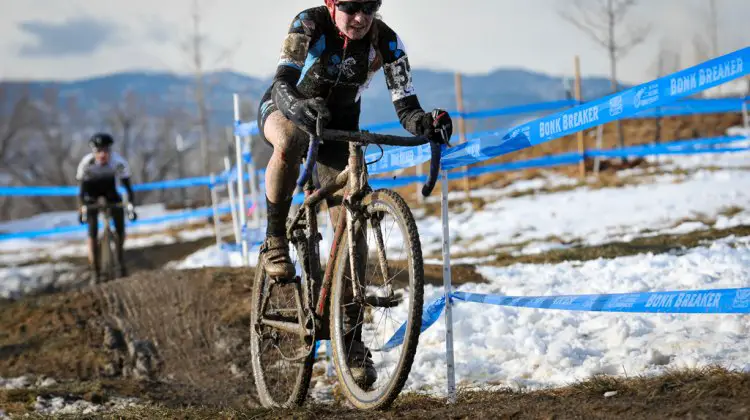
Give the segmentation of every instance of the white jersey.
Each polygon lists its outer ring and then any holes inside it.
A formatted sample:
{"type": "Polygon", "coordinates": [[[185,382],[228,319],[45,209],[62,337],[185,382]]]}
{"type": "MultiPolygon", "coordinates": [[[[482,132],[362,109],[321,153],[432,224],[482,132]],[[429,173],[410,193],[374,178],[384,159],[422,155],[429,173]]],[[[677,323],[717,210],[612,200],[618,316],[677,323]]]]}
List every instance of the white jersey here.
{"type": "Polygon", "coordinates": [[[118,181],[125,178],[130,178],[131,174],[129,166],[126,160],[120,154],[112,152],[108,163],[104,165],[97,164],[94,154],[92,153],[87,154],[81,161],[78,166],[76,177],[77,181],[94,181],[111,178],[115,178],[118,181]]]}

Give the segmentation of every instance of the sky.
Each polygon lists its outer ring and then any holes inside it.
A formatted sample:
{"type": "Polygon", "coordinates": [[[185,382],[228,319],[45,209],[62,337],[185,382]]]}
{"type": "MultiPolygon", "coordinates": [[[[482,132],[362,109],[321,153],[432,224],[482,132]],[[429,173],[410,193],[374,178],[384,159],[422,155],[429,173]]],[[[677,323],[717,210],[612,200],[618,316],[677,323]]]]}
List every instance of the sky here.
{"type": "MultiPolygon", "coordinates": [[[[116,72],[138,70],[164,71],[186,74],[191,72],[191,61],[184,47],[192,32],[191,0],[0,0],[0,79],[74,80],[116,72]]],[[[608,75],[609,67],[606,51],[559,15],[562,10],[575,15],[574,0],[467,0],[451,2],[446,0],[385,0],[381,11],[384,21],[398,33],[404,42],[412,67],[480,74],[500,68],[523,68],[555,75],[573,75],[574,55],[579,55],[583,75],[608,75]]],[[[199,0],[201,27],[206,39],[205,61],[207,69],[228,69],[260,77],[269,77],[274,71],[282,41],[294,16],[306,8],[323,4],[316,0],[199,0]]],[[[681,61],[675,70],[696,64],[692,39],[707,34],[709,0],[641,0],[625,18],[620,34],[643,33],[644,26],[651,25],[646,41],[622,58],[619,67],[619,79],[629,83],[641,83],[656,77],[656,60],[663,46],[681,53],[681,61]]],[[[720,53],[725,53],[750,45],[750,31],[746,30],[750,0],[716,0],[719,6],[720,53]]],[[[580,0],[585,4],[592,5],[604,0],[580,0]]]]}

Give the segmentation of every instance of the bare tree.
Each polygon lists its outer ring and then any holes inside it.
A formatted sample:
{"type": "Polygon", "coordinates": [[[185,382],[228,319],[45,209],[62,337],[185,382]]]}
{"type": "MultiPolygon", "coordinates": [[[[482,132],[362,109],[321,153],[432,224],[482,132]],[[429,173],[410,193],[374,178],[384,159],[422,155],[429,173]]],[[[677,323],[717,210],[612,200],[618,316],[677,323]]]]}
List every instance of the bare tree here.
{"type": "MultiPolygon", "coordinates": [[[[224,134],[222,131],[217,131],[212,135],[209,116],[210,110],[207,99],[216,83],[206,76],[207,60],[215,65],[230,59],[237,47],[218,49],[209,45],[209,39],[202,31],[202,26],[203,13],[198,0],[193,0],[191,10],[191,32],[188,41],[184,44],[183,49],[189,57],[194,79],[193,96],[196,104],[197,118],[195,124],[199,130],[202,167],[203,176],[212,171],[211,160],[212,145],[210,139],[222,139],[224,134]],[[216,56],[212,61],[206,57],[210,54],[216,56]]],[[[207,190],[204,197],[206,202],[210,202],[210,194],[207,190]]],[[[214,142],[213,146],[222,143],[214,142]]]]}
{"type": "MultiPolygon", "coordinates": [[[[566,9],[559,12],[560,16],[587,35],[600,46],[607,50],[609,57],[612,92],[620,91],[617,79],[617,66],[618,60],[624,57],[635,47],[642,43],[650,33],[651,29],[650,25],[631,28],[627,31],[627,35],[623,35],[620,30],[628,13],[632,7],[637,5],[637,0],[575,0],[570,9],[572,13],[566,9]]],[[[618,142],[619,146],[624,148],[624,137],[621,122],[617,120],[618,142]]]]}
{"type": "Polygon", "coordinates": [[[32,106],[30,97],[27,89],[21,88],[20,95],[14,95],[7,86],[0,84],[0,161],[5,161],[5,157],[10,150],[11,146],[22,132],[33,127],[36,115],[32,106]]]}
{"type": "MultiPolygon", "coordinates": [[[[12,175],[8,167],[10,161],[9,157],[13,152],[14,148],[19,149],[24,135],[34,126],[36,114],[31,102],[28,88],[22,85],[13,92],[9,85],[0,84],[0,166],[1,184],[11,184],[15,183],[12,175]]],[[[11,218],[14,205],[18,201],[11,197],[1,197],[0,202],[0,220],[6,220],[11,218]]]]}
{"type": "MultiPolygon", "coordinates": [[[[84,125],[84,115],[73,98],[67,99],[64,104],[60,104],[58,92],[54,89],[49,89],[43,93],[43,99],[32,108],[35,115],[33,128],[29,128],[20,139],[23,147],[12,148],[6,155],[4,168],[17,184],[27,186],[50,185],[74,185],[76,168],[80,158],[74,139],[77,128],[84,125]]],[[[24,200],[39,212],[70,208],[74,205],[72,197],[30,197],[24,200]]]]}
{"type": "Polygon", "coordinates": [[[193,32],[191,37],[190,50],[193,66],[195,82],[194,94],[198,115],[198,123],[200,130],[200,141],[203,164],[204,174],[208,174],[210,170],[208,143],[209,136],[209,125],[205,91],[204,68],[204,46],[205,40],[204,36],[201,32],[200,25],[201,21],[198,0],[193,0],[192,7],[192,14],[193,32]]]}
{"type": "Polygon", "coordinates": [[[123,100],[116,103],[112,106],[109,114],[106,118],[109,124],[112,128],[113,134],[119,139],[120,151],[125,158],[129,159],[134,151],[134,139],[136,144],[138,139],[144,135],[146,115],[140,102],[134,92],[129,91],[124,94],[123,100]]]}
{"type": "MultiPolygon", "coordinates": [[[[681,65],[681,56],[666,40],[662,40],[655,61],[653,74],[655,78],[659,78],[680,70],[681,65]]],[[[660,112],[660,108],[656,109],[657,114],[654,119],[655,127],[654,143],[660,143],[662,135],[662,118],[660,112]]]]}
{"type": "MultiPolygon", "coordinates": [[[[189,152],[191,148],[178,149],[175,145],[174,140],[181,128],[185,126],[185,113],[174,110],[167,111],[162,115],[154,115],[146,112],[143,101],[133,92],[128,92],[119,103],[114,104],[106,118],[117,138],[121,139],[120,144],[121,153],[129,163],[136,182],[145,183],[167,179],[169,174],[178,175],[174,172],[179,162],[179,154],[189,152]]],[[[139,201],[143,201],[152,195],[151,191],[140,194],[139,201]]]]}

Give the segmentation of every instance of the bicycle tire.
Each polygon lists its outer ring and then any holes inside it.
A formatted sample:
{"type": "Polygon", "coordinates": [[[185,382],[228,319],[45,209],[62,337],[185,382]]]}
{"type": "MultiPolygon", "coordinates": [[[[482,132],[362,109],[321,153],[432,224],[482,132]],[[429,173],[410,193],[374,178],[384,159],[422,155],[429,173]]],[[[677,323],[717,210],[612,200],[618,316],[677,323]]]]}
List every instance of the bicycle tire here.
{"type": "MultiPolygon", "coordinates": [[[[401,196],[390,190],[377,190],[366,195],[361,203],[366,213],[372,214],[377,211],[389,213],[393,215],[402,234],[407,255],[409,293],[407,314],[408,320],[402,346],[403,351],[396,363],[393,376],[384,385],[382,391],[372,391],[361,388],[352,375],[347,365],[346,343],[342,308],[346,305],[344,289],[345,283],[352,281],[344,277],[348,260],[348,239],[345,235],[340,242],[340,250],[337,254],[330,303],[330,324],[333,353],[337,373],[342,392],[357,409],[372,410],[388,408],[399,395],[409,375],[417,348],[421,327],[423,299],[424,273],[421,245],[415,220],[409,208],[401,196]]],[[[369,271],[365,266],[365,272],[369,271]]]]}
{"type": "Polygon", "coordinates": [[[110,230],[109,239],[110,253],[111,257],[110,272],[110,279],[112,280],[120,278],[120,266],[122,263],[119,258],[120,254],[119,250],[120,246],[120,240],[119,235],[115,232],[110,230]]]}
{"type": "Polygon", "coordinates": [[[251,332],[251,361],[256,389],[261,405],[267,408],[287,408],[303,405],[310,385],[315,357],[314,351],[310,351],[306,358],[299,363],[287,363],[286,371],[292,379],[281,384],[271,382],[266,368],[273,368],[277,371],[284,370],[278,368],[277,364],[285,362],[283,358],[267,360],[262,360],[261,349],[262,339],[258,333],[258,326],[259,310],[265,291],[266,277],[261,258],[259,257],[256,269],[252,295],[250,328],[251,332]],[[285,389],[289,391],[288,395],[281,395],[279,391],[285,389]]]}
{"type": "Polygon", "coordinates": [[[100,268],[103,275],[103,280],[108,281],[113,280],[115,275],[114,263],[113,259],[115,258],[112,248],[111,237],[111,233],[106,227],[99,240],[100,258],[100,268]]]}

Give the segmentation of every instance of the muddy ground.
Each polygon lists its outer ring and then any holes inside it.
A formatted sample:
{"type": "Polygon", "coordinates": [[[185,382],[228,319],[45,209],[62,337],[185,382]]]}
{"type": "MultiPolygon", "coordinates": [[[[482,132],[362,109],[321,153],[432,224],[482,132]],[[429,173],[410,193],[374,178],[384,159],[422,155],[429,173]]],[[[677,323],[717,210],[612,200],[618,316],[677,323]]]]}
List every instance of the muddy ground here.
{"type": "MultiPolygon", "coordinates": [[[[0,409],[9,414],[32,413],[36,398],[57,396],[72,400],[79,399],[101,403],[116,397],[137,397],[144,405],[115,413],[113,418],[362,418],[634,418],[750,418],[750,373],[732,372],[717,368],[700,371],[671,372],[656,378],[625,378],[597,377],[567,388],[532,392],[505,390],[461,392],[457,404],[447,405],[445,400],[405,393],[388,412],[355,413],[333,394],[333,403],[324,405],[310,404],[297,410],[271,411],[258,408],[249,362],[248,345],[249,303],[253,270],[240,268],[211,268],[188,270],[160,270],[167,261],[181,258],[211,243],[198,241],[189,244],[161,245],[132,254],[137,268],[130,277],[95,287],[87,286],[0,304],[0,377],[11,378],[25,375],[54,378],[59,383],[49,388],[0,389],[0,409]]],[[[484,281],[472,265],[457,265],[453,272],[454,284],[484,281]]],[[[425,268],[426,282],[441,286],[443,273],[438,265],[425,268]]],[[[326,380],[320,372],[312,381],[326,380]]]]}

